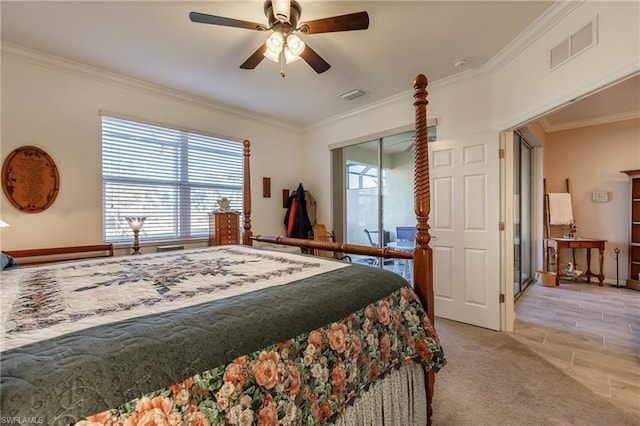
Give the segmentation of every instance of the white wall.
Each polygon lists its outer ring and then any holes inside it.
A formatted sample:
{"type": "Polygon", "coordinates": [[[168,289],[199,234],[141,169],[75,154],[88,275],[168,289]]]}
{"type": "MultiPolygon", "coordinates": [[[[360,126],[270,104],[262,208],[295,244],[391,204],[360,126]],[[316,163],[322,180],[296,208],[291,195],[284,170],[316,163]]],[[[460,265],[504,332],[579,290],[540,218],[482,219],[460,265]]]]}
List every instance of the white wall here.
{"type": "MultiPolygon", "coordinates": [[[[359,113],[337,118],[320,126],[308,129],[305,135],[304,163],[305,181],[315,186],[312,190],[318,202],[318,221],[327,224],[331,228],[331,196],[330,185],[325,183],[330,175],[330,149],[331,145],[361,142],[414,129],[415,111],[413,104],[413,89],[387,102],[363,110],[359,113]]],[[[473,79],[445,85],[437,84],[427,88],[428,96],[427,117],[438,119],[438,139],[443,140],[488,131],[490,124],[490,82],[488,76],[481,75],[473,79]]],[[[408,81],[407,86],[412,87],[413,81],[408,81]]]]}
{"type": "MultiPolygon", "coordinates": [[[[516,55],[502,60],[503,64],[489,70],[470,72],[470,81],[464,81],[462,75],[449,81],[439,81],[428,85],[428,118],[438,118],[438,139],[442,140],[488,131],[502,131],[513,129],[563,105],[573,99],[580,97],[640,70],[640,2],[595,2],[590,1],[572,4],[566,3],[558,5],[559,14],[548,28],[541,28],[516,55]],[[599,25],[599,43],[550,73],[548,69],[548,51],[597,16],[599,25]]],[[[412,82],[407,81],[408,91],[388,101],[321,124],[307,130],[305,134],[305,181],[325,183],[329,175],[329,146],[356,142],[410,130],[414,125],[414,118],[412,82]]],[[[330,224],[331,195],[329,184],[318,186],[314,192],[318,201],[318,220],[330,224]]],[[[429,77],[429,69],[417,70],[429,77]]],[[[542,143],[545,139],[543,133],[536,138],[542,143]]]]}
{"type": "MultiPolygon", "coordinates": [[[[549,133],[544,147],[544,175],[546,179],[548,192],[565,192],[564,183],[566,178],[570,178],[570,190],[572,197],[573,211],[580,237],[603,239],[607,240],[604,256],[604,272],[606,280],[615,284],[616,269],[614,248],[619,248],[619,274],[621,281],[627,278],[630,211],[629,186],[629,177],[620,171],[640,168],[640,119],[636,119],[549,133]],[[605,203],[592,203],[592,191],[607,191],[610,200],[605,203]]],[[[586,263],[584,250],[578,250],[578,268],[584,270],[586,263]]],[[[593,272],[598,270],[598,253],[592,253],[591,267],[593,272]]],[[[571,253],[562,253],[562,264],[571,260],[571,253]]]]}
{"type": "Polygon", "coordinates": [[[525,49],[492,74],[492,87],[493,129],[500,130],[515,127],[584,95],[640,70],[640,1],[588,1],[581,3],[536,39],[525,49]],[[598,43],[575,56],[567,62],[549,72],[549,50],[598,16],[598,43]]]}
{"type": "MultiPolygon", "coordinates": [[[[13,226],[2,231],[3,246],[13,249],[50,245],[92,243],[101,240],[101,186],[99,174],[100,162],[100,124],[98,110],[103,109],[152,121],[188,127],[223,136],[252,141],[253,229],[263,233],[281,234],[283,212],[279,193],[281,188],[294,188],[302,181],[318,200],[318,221],[332,228],[329,146],[395,134],[413,128],[414,117],[412,81],[407,81],[407,92],[386,101],[306,129],[303,136],[296,130],[241,114],[237,114],[180,96],[134,84],[121,84],[117,78],[104,79],[97,73],[87,73],[70,66],[65,72],[43,59],[17,58],[2,49],[2,144],[3,156],[15,147],[30,144],[44,148],[54,159],[60,168],[62,184],[58,198],[50,210],[34,215],[20,214],[3,199],[0,205],[2,218],[13,226]],[[262,176],[271,176],[272,198],[263,200],[260,193],[262,176]]],[[[640,69],[639,2],[584,2],[579,4],[520,52],[491,74],[481,70],[466,75],[471,80],[463,81],[461,77],[429,84],[428,118],[439,118],[438,139],[447,139],[489,131],[500,131],[517,125],[640,69]],[[550,74],[547,70],[547,51],[576,30],[599,14],[599,43],[550,74]]],[[[428,68],[415,71],[429,76],[428,68]]]]}
{"type": "Polygon", "coordinates": [[[1,141],[2,159],[18,146],[33,145],[43,149],[56,161],[61,181],[58,197],[51,207],[42,213],[28,214],[19,212],[3,196],[0,202],[0,217],[12,226],[2,229],[2,246],[5,250],[72,245],[94,244],[102,242],[101,121],[99,111],[103,110],[147,121],[172,125],[238,140],[249,139],[252,144],[251,170],[253,202],[251,215],[254,233],[281,235],[283,214],[281,188],[295,188],[302,167],[295,159],[301,156],[300,131],[246,115],[231,112],[199,100],[110,74],[13,48],[3,49],[2,55],[1,141]],[[272,198],[262,198],[262,176],[271,177],[272,198]]]}

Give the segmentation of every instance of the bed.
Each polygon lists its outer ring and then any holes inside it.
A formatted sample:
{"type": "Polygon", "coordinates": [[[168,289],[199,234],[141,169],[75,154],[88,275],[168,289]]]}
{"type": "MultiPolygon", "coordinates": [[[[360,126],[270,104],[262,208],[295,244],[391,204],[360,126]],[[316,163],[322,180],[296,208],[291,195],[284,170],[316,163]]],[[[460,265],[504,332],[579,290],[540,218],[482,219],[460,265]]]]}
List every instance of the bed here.
{"type": "Polygon", "coordinates": [[[245,184],[243,245],[221,246],[135,256],[92,259],[2,271],[0,329],[2,339],[0,392],[2,419],[16,423],[97,425],[102,424],[237,424],[241,425],[358,424],[429,424],[434,373],[447,363],[433,325],[433,291],[428,228],[429,198],[426,126],[426,78],[421,74],[415,79],[416,139],[415,207],[417,219],[416,249],[410,253],[338,243],[252,235],[251,224],[249,141],[245,141],[245,184]],[[355,254],[414,260],[414,289],[396,274],[372,267],[251,246],[254,240],[355,254]]]}

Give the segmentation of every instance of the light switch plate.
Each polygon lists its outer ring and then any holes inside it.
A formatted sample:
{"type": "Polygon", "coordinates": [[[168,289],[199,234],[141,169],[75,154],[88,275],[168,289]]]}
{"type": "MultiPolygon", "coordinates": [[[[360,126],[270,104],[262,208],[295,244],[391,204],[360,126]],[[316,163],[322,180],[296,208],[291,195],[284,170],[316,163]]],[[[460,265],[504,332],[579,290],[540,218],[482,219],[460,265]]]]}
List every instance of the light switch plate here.
{"type": "Polygon", "coordinates": [[[604,203],[608,202],[608,192],[606,191],[596,191],[592,192],[592,202],[595,203],[604,203]]]}

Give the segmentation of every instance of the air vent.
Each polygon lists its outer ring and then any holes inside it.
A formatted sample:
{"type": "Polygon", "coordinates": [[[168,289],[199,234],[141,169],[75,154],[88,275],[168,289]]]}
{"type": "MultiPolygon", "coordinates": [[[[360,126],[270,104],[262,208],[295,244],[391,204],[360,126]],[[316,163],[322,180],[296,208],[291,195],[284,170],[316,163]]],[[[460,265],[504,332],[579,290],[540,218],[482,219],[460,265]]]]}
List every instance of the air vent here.
{"type": "Polygon", "coordinates": [[[550,66],[550,71],[565,63],[575,56],[584,51],[598,42],[598,26],[597,15],[595,18],[576,32],[550,50],[550,58],[549,62],[550,66]]]}
{"type": "Polygon", "coordinates": [[[363,96],[365,93],[363,90],[359,89],[355,89],[348,92],[344,93],[340,95],[341,98],[347,100],[352,100],[359,97],[363,96]]]}

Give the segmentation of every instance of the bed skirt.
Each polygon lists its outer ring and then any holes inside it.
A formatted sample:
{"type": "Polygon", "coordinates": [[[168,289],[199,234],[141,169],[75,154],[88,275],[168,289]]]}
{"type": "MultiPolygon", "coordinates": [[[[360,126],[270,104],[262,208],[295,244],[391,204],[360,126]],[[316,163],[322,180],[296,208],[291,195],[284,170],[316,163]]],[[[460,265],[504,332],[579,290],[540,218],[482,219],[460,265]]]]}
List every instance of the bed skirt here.
{"type": "Polygon", "coordinates": [[[353,405],[348,406],[344,414],[335,421],[335,426],[392,426],[427,425],[427,403],[425,377],[424,369],[420,364],[411,363],[392,371],[381,380],[377,381],[355,401],[353,405]]]}

